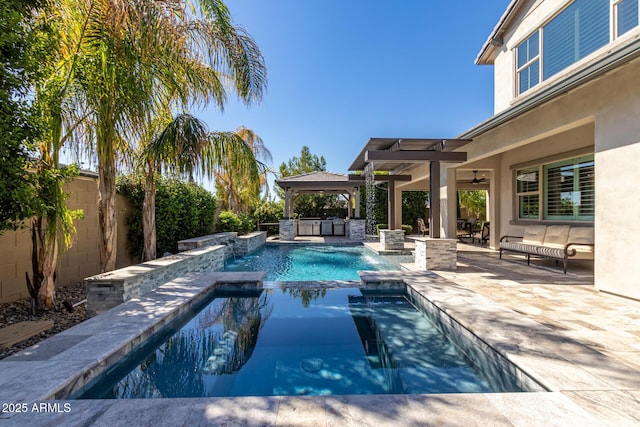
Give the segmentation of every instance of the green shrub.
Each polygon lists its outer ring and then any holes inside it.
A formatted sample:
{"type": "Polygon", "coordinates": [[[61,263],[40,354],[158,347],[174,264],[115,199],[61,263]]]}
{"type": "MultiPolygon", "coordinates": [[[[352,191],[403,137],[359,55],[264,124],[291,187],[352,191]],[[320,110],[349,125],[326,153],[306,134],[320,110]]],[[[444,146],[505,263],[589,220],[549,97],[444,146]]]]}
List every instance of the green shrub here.
{"type": "MultiPolygon", "coordinates": [[[[284,201],[280,200],[281,201],[262,200],[254,210],[254,216],[256,220],[256,223],[273,223],[277,224],[284,215],[284,201]]],[[[268,235],[277,234],[279,229],[278,226],[270,226],[266,228],[268,235]]],[[[261,230],[265,230],[264,226],[261,230]]]]}
{"type": "Polygon", "coordinates": [[[230,211],[223,211],[219,214],[216,226],[216,232],[239,232],[242,227],[242,222],[240,218],[234,212],[230,211]]]}
{"type": "MultiPolygon", "coordinates": [[[[196,184],[158,177],[156,181],[156,240],[157,254],[161,255],[166,252],[174,253],[178,252],[177,241],[210,234],[214,231],[215,214],[217,203],[215,197],[204,188],[196,184]]],[[[118,193],[124,196],[130,201],[132,209],[128,214],[126,220],[128,227],[128,246],[130,253],[133,257],[140,258],[143,248],[142,215],[142,207],[144,199],[144,179],[139,176],[126,175],[118,177],[117,186],[118,193]]]]}
{"type": "Polygon", "coordinates": [[[408,225],[404,224],[400,227],[405,231],[405,235],[409,235],[412,234],[413,228],[411,225],[408,225]]]}
{"type": "Polygon", "coordinates": [[[388,229],[388,224],[377,224],[376,227],[376,232],[379,236],[381,228],[382,229],[388,229]]]}
{"type": "Polygon", "coordinates": [[[238,230],[239,234],[247,234],[253,231],[256,227],[256,220],[253,216],[246,213],[240,213],[239,216],[240,224],[241,222],[240,230],[238,230]]]}

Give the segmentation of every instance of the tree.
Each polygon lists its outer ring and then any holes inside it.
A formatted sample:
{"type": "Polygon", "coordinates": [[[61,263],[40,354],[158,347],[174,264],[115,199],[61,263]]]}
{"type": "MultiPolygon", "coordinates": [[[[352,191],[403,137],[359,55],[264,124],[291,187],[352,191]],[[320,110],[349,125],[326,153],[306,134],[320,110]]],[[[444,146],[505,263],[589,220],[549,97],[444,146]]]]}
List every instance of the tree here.
{"type": "Polygon", "coordinates": [[[37,131],[30,118],[30,106],[26,97],[34,69],[38,62],[30,55],[29,48],[31,34],[30,27],[30,13],[39,3],[35,0],[15,0],[0,2],[0,135],[0,189],[0,234],[5,230],[13,228],[22,220],[33,213],[34,189],[32,177],[27,170],[29,154],[28,149],[34,148],[37,131]]]}
{"type": "Polygon", "coordinates": [[[229,151],[229,158],[224,160],[230,165],[223,168],[215,176],[216,185],[216,193],[221,202],[221,210],[230,210],[236,213],[246,213],[259,202],[261,190],[267,185],[267,174],[269,170],[264,163],[272,162],[272,155],[256,132],[251,129],[242,126],[235,131],[238,135],[251,149],[255,158],[259,163],[261,170],[258,183],[251,177],[240,173],[229,166],[234,162],[235,151],[229,151]]]}
{"type": "Polygon", "coordinates": [[[143,207],[143,222],[144,242],[143,261],[156,258],[155,212],[155,174],[160,166],[172,172],[188,176],[192,181],[194,174],[200,174],[211,178],[218,175],[223,168],[228,168],[246,178],[247,182],[259,183],[259,165],[255,158],[253,148],[235,132],[209,132],[206,125],[200,120],[189,114],[184,113],[177,116],[165,127],[161,134],[145,148],[144,157],[147,161],[145,196],[143,207]]]}
{"type": "Polygon", "coordinates": [[[402,223],[404,224],[411,225],[416,230],[417,219],[421,218],[426,221],[429,221],[426,217],[427,209],[428,191],[403,191],[402,196],[402,223]]]}
{"type": "MultiPolygon", "coordinates": [[[[283,162],[280,166],[280,178],[319,171],[326,171],[326,162],[325,158],[311,153],[308,146],[302,146],[300,157],[295,156],[289,159],[287,163],[283,162]]],[[[323,209],[328,208],[337,208],[340,204],[336,195],[321,195],[301,194],[295,200],[294,212],[301,217],[322,217],[323,209]]],[[[284,198],[284,192],[278,188],[278,193],[281,198],[284,198]]]]}
{"type": "Polygon", "coordinates": [[[82,213],[68,209],[62,184],[77,173],[77,168],[60,168],[58,154],[64,140],[63,107],[68,87],[65,83],[69,68],[67,64],[59,62],[58,48],[61,37],[55,24],[45,17],[49,11],[44,7],[48,3],[26,0],[0,4],[0,55],[2,62],[0,69],[0,123],[4,142],[0,145],[2,177],[0,188],[0,231],[32,216],[32,277],[26,276],[28,289],[32,297],[34,312],[41,308],[50,308],[54,303],[56,267],[59,252],[69,247],[74,231],[73,220],[82,213]],[[30,152],[39,158],[32,164],[25,159],[30,152]],[[36,170],[29,172],[28,167],[36,170]]]}
{"type": "Polygon", "coordinates": [[[266,71],[263,58],[254,40],[242,28],[233,27],[229,11],[221,0],[195,0],[191,2],[136,0],[121,2],[98,0],[88,3],[84,0],[58,0],[57,8],[64,17],[61,21],[62,33],[67,35],[61,52],[77,67],[73,79],[78,89],[77,106],[86,106],[89,112],[89,136],[86,140],[96,152],[99,177],[98,213],[101,239],[99,243],[101,272],[115,269],[116,245],[115,188],[116,166],[122,155],[126,141],[140,140],[147,130],[147,125],[159,110],[166,110],[168,100],[178,105],[214,103],[222,108],[226,100],[227,90],[223,82],[231,81],[234,91],[248,104],[261,99],[266,83],[266,71]]]}
{"type": "Polygon", "coordinates": [[[280,167],[280,178],[318,171],[326,171],[326,161],[323,156],[319,157],[316,155],[311,153],[308,146],[302,146],[300,157],[293,156],[287,163],[283,162],[280,167]]]}
{"type": "Polygon", "coordinates": [[[461,190],[457,192],[460,206],[466,209],[469,214],[474,217],[480,219],[484,218],[486,214],[486,192],[483,190],[461,190]]]}

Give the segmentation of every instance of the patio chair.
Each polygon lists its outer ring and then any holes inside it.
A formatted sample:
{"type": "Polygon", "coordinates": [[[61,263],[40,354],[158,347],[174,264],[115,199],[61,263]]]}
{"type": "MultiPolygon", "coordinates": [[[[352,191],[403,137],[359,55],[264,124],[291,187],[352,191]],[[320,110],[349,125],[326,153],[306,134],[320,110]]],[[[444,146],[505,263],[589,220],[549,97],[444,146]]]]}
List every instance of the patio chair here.
{"type": "Polygon", "coordinates": [[[490,223],[489,221],[485,221],[477,230],[474,234],[472,239],[472,243],[475,243],[475,239],[477,238],[480,244],[483,245],[487,242],[489,241],[490,227],[490,223]]]}
{"type": "Polygon", "coordinates": [[[428,227],[425,223],[425,222],[422,218],[418,218],[417,221],[417,228],[418,232],[422,234],[422,236],[425,236],[429,231],[428,227]]]}
{"type": "Polygon", "coordinates": [[[471,238],[473,243],[473,238],[477,222],[477,218],[470,218],[461,223],[459,219],[458,221],[457,238],[462,241],[463,238],[471,238]]]}

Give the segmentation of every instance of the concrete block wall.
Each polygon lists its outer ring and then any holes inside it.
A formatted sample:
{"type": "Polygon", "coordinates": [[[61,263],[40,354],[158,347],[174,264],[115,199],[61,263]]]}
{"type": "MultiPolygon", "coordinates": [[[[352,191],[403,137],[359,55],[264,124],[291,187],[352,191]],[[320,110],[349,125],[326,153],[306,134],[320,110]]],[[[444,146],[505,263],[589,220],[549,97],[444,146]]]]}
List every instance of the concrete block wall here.
{"type": "MultiPolygon", "coordinates": [[[[85,217],[74,222],[76,229],[71,248],[62,254],[58,262],[56,287],[61,287],[82,281],[85,277],[94,275],[100,272],[98,243],[99,239],[97,201],[97,177],[83,175],[66,184],[63,190],[70,195],[67,202],[70,209],[82,209],[85,217]]],[[[31,257],[32,245],[30,229],[23,229],[15,231],[5,231],[0,237],[0,303],[15,301],[29,296],[25,279],[25,272],[32,276],[31,257]]],[[[125,213],[129,207],[128,202],[123,196],[117,196],[116,203],[118,225],[117,268],[132,264],[126,249],[126,239],[127,229],[125,221],[125,213]]]]}

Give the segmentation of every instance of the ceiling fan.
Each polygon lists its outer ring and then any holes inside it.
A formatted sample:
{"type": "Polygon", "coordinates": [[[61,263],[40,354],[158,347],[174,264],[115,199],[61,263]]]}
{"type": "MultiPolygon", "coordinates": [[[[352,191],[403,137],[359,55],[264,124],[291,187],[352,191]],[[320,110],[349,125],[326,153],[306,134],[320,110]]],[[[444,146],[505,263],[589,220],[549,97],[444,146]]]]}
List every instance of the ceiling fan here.
{"type": "Polygon", "coordinates": [[[476,170],[473,171],[474,176],[473,180],[469,183],[476,185],[474,184],[479,184],[485,182],[486,180],[487,179],[483,177],[479,179],[478,179],[476,175],[478,171],[476,170]]]}

